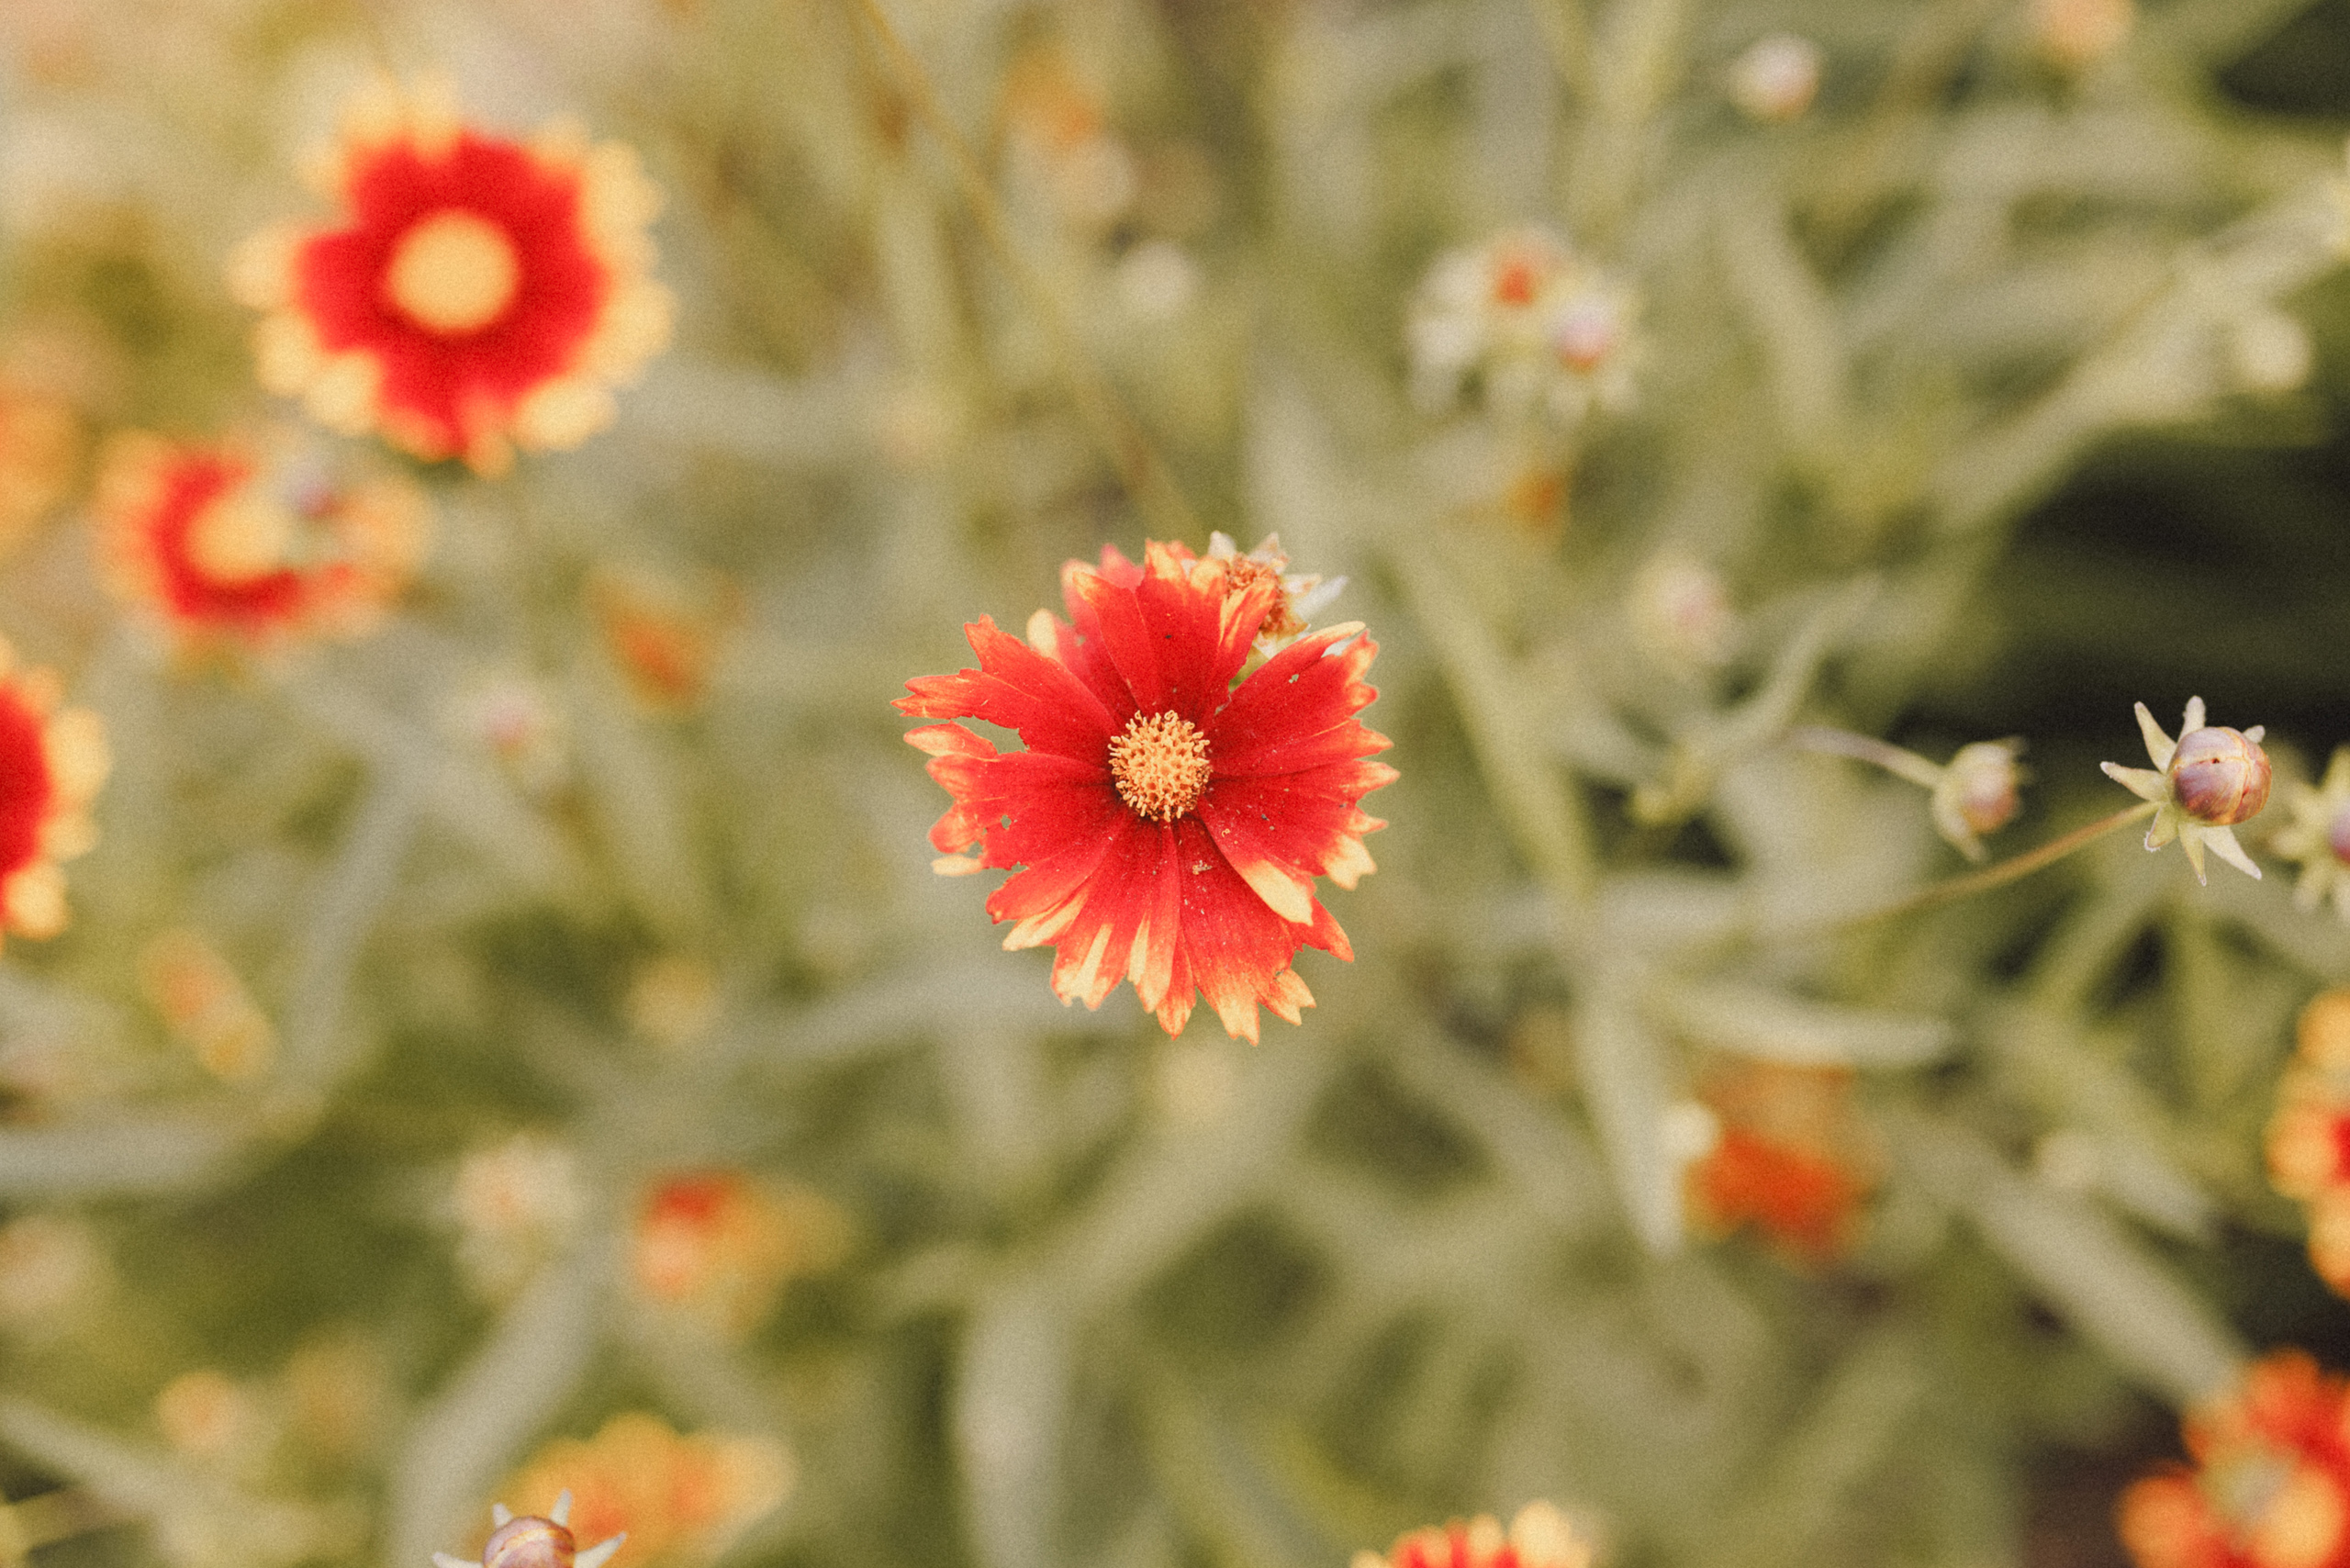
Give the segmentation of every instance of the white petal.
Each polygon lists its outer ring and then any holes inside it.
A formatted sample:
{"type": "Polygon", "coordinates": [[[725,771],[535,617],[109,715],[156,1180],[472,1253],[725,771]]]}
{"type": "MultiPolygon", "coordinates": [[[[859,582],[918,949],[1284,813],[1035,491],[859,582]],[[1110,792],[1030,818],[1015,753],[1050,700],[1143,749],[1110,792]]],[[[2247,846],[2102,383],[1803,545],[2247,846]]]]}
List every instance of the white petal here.
{"type": "Polygon", "coordinates": [[[2172,740],[2155,722],[2144,703],[2139,702],[2133,707],[2150,758],[2157,768],[2166,767],[2176,748],[2172,740]]]}
{"type": "Polygon", "coordinates": [[[2192,696],[2184,710],[2181,735],[2205,726],[2207,717],[2204,700],[2199,696],[2192,696]]]}
{"type": "Polygon", "coordinates": [[[2212,851],[2228,863],[2256,879],[2262,877],[2262,870],[2241,847],[2230,826],[2208,828],[2199,836],[2208,842],[2212,851]]]}

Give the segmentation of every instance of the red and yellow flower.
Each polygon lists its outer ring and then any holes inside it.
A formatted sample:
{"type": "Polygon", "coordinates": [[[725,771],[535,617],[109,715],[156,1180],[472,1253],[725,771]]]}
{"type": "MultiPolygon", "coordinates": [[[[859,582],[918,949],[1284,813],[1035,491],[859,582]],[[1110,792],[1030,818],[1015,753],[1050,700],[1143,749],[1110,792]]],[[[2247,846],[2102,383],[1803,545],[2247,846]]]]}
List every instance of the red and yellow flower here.
{"type": "Polygon", "coordinates": [[[106,576],[116,592],[156,619],[184,649],[222,643],[261,646],[308,634],[351,636],[372,631],[414,574],[429,539],[429,508],[419,489],[403,480],[383,476],[341,486],[305,461],[279,462],[247,447],[186,445],[136,432],[115,440],[103,465],[95,506],[106,576]]]}
{"type": "Polygon", "coordinates": [[[639,1294],[653,1302],[695,1314],[728,1334],[746,1331],[767,1314],[788,1280],[828,1269],[839,1260],[846,1245],[847,1220],[835,1205],[813,1193],[798,1187],[771,1191],[737,1170],[717,1170],[671,1175],[651,1187],[641,1203],[631,1242],[631,1272],[639,1294]]]}
{"type": "Polygon", "coordinates": [[[532,1458],[503,1493],[520,1514],[547,1516],[565,1491],[571,1495],[570,1527],[580,1540],[626,1535],[624,1563],[644,1568],[656,1563],[683,1565],[708,1562],[722,1553],[741,1530],[781,1504],[795,1480],[791,1457],[779,1444],[764,1437],[714,1433],[680,1434],[658,1417],[641,1411],[612,1417],[590,1440],[564,1439],[552,1443],[532,1458]]]}
{"type": "Polygon", "coordinates": [[[1704,1100],[1719,1119],[1718,1136],[1686,1173],[1686,1202],[1699,1226],[1724,1236],[1751,1225],[1792,1258],[1812,1264],[1828,1262],[1848,1248],[1873,1182],[1851,1114],[1849,1070],[1756,1062],[1718,1070],[1704,1087],[1704,1100]]]}
{"type": "Polygon", "coordinates": [[[1593,1552],[1556,1506],[1537,1500],[1521,1507],[1505,1534],[1495,1517],[1488,1515],[1414,1530],[1399,1538],[1385,1556],[1366,1551],[1357,1552],[1350,1568],[1587,1568],[1593,1552]]]}
{"type": "Polygon", "coordinates": [[[466,125],[444,93],[430,86],[406,91],[383,82],[359,96],[321,170],[321,183],[344,213],[329,226],[279,225],[247,241],[231,263],[231,284],[241,299],[266,314],[255,336],[259,377],[271,390],[302,398],[314,419],[346,434],[376,431],[426,460],[458,456],[484,474],[503,470],[513,448],[569,449],[610,420],[612,386],[625,384],[667,341],[672,298],[649,274],[655,253],[646,230],[661,202],[631,149],[612,142],[590,146],[576,128],[554,127],[526,145],[466,125]]]}
{"type": "Polygon", "coordinates": [[[897,707],[916,718],[982,720],[1015,730],[1028,749],[1006,753],[958,723],[936,723],[908,733],[955,801],[930,832],[944,875],[1024,867],[988,900],[993,919],[1014,922],[1004,946],[1055,946],[1054,991],[1094,1008],[1125,978],[1169,1034],[1179,1034],[1202,994],[1231,1036],[1258,1039],[1259,1004],[1292,1024],[1314,998],[1290,964],[1303,945],[1351,958],[1347,936],[1315,896],[1317,875],[1348,889],[1373,867],[1361,835],[1384,824],[1358,809],[1360,798],[1396,777],[1372,756],[1391,744],[1353,717],[1376,696],[1362,678],[1377,650],[1357,622],[1302,634],[1244,678],[1237,678],[1282,591],[1277,574],[1241,571],[1176,543],[1148,543],[1140,566],[1106,548],[1099,567],[1070,561],[1062,572],[1069,622],[1037,610],[1024,644],[984,617],[964,628],[981,667],[912,680],[897,707]]]}
{"type": "Polygon", "coordinates": [[[110,758],[101,721],[88,710],[59,708],[60,688],[49,670],[17,670],[12,648],[0,642],[0,924],[16,934],[39,939],[55,935],[69,923],[62,861],[82,854],[96,842],[87,809],[109,769],[110,758]]]}
{"type": "Polygon", "coordinates": [[[2266,1156],[2272,1184],[2281,1193],[2302,1203],[2309,1212],[2309,1248],[2313,1267],[2337,1293],[2350,1296],[2350,988],[2337,988],[2319,994],[2302,1009],[2297,1027],[2297,1050],[2278,1085],[2278,1103],[2266,1133],[2266,1156]]]}
{"type": "Polygon", "coordinates": [[[2350,1410],[2350,1384],[2322,1371],[2306,1353],[2288,1349],[2255,1362],[2237,1391],[2185,1420],[2183,1433],[2190,1464],[2167,1466],[2129,1486],[2119,1504],[2119,1531],[2141,1568],[2350,1568],[2350,1441],[2344,1426],[2350,1410]]]}

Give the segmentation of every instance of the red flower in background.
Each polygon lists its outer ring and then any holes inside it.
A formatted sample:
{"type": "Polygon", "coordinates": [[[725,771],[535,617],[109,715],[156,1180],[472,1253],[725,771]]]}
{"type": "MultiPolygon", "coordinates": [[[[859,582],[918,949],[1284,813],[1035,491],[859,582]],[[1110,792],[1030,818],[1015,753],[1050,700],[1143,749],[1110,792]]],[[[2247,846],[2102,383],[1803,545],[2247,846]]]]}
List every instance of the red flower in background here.
{"type": "Polygon", "coordinates": [[[1578,1537],[1560,1509],[1547,1502],[1528,1503],[1516,1517],[1505,1535],[1495,1518],[1483,1514],[1469,1521],[1454,1520],[1441,1529],[1425,1528],[1403,1535],[1385,1556],[1360,1551],[1351,1568],[1588,1568],[1591,1547],[1578,1537]]]}
{"type": "Polygon", "coordinates": [[[1231,1035],[1256,1041],[1259,1003],[1292,1024],[1314,998],[1289,964],[1305,944],[1350,958],[1346,935],[1314,895],[1317,875],[1348,889],[1373,867],[1360,835],[1383,824],[1358,809],[1360,798],[1396,777],[1371,756],[1391,744],[1353,719],[1376,695],[1361,679],[1377,649],[1354,623],[1302,635],[1236,684],[1262,623],[1283,605],[1281,582],[1271,574],[1239,572],[1178,544],[1150,543],[1139,566],[1106,547],[1099,568],[1070,561],[1062,571],[1068,624],[1039,610],[1024,644],[983,617],[965,628],[981,667],[912,680],[900,711],[923,719],[977,718],[1017,731],[1028,749],[1006,754],[960,724],[938,723],[908,733],[956,802],[931,830],[944,874],[1025,867],[989,898],[990,914],[1015,924],[1004,946],[1055,946],[1054,991],[1095,1008],[1124,978],[1169,1034],[1179,1034],[1202,994],[1231,1035]]]}
{"type": "Polygon", "coordinates": [[[183,446],[143,433],[117,438],[104,464],[95,504],[106,573],[117,593],[154,615],[185,645],[222,639],[255,645],[309,632],[348,636],[371,630],[412,576],[430,532],[426,502],[411,484],[386,477],[341,487],[298,463],[280,465],[239,447],[183,446]]]}
{"type": "Polygon", "coordinates": [[[1814,1266],[1830,1262],[1848,1248],[1874,1181],[1863,1137],[1852,1114],[1850,1070],[1740,1061],[1716,1069],[1701,1088],[1701,1097],[1719,1120],[1720,1132],[1710,1148],[1688,1169],[1685,1186],[1689,1210],[1701,1227],[1724,1235],[1751,1226],[1786,1255],[1814,1266]]]}
{"type": "Polygon", "coordinates": [[[109,768],[110,759],[102,724],[95,712],[75,709],[60,710],[57,679],[47,670],[15,669],[13,650],[0,642],[0,923],[9,931],[36,939],[54,935],[69,923],[61,861],[84,853],[97,839],[86,810],[109,768]]]}
{"type": "Polygon", "coordinates": [[[626,382],[667,339],[670,296],[647,275],[654,255],[645,230],[661,200],[624,145],[588,146],[576,131],[556,129],[526,145],[468,128],[440,93],[379,84],[354,104],[324,174],[329,194],[347,209],[340,227],[278,226],[249,240],[232,264],[232,284],[244,302],[268,313],[255,336],[260,378],[271,390],[303,398],[315,419],[347,434],[374,430],[427,460],[460,455],[478,471],[498,472],[510,461],[511,447],[570,448],[611,419],[610,386],[626,382]]]}
{"type": "Polygon", "coordinates": [[[2172,1466],[2136,1482],[2121,1495],[2119,1531],[2141,1568],[2350,1568],[2350,1435],[2344,1431],[2350,1392],[2342,1378],[2323,1373],[2307,1354],[2288,1349],[2255,1362],[2238,1392],[2183,1423],[2191,1467],[2172,1466]]]}

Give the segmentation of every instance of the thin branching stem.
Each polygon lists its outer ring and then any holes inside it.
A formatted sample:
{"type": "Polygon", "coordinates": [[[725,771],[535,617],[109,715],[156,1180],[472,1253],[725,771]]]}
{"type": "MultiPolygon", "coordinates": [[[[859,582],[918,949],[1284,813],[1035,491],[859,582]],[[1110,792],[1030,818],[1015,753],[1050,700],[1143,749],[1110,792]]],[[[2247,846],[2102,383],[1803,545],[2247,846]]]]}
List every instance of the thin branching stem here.
{"type": "Polygon", "coordinates": [[[2119,829],[2151,816],[2157,808],[2152,802],[2139,802],[2069,833],[2037,848],[1981,869],[1941,881],[1877,907],[1838,918],[1833,924],[1841,926],[1906,914],[1945,904],[2016,881],[2060,860],[2119,829]]]}
{"type": "Polygon", "coordinates": [[[979,231],[1046,332],[1079,416],[1117,470],[1127,491],[1155,531],[1170,537],[1199,541],[1205,532],[1146,431],[1087,352],[1049,286],[1021,250],[1004,210],[975,153],[943,106],[930,75],[877,0],[851,0],[873,34],[894,85],[941,143],[979,231]]]}

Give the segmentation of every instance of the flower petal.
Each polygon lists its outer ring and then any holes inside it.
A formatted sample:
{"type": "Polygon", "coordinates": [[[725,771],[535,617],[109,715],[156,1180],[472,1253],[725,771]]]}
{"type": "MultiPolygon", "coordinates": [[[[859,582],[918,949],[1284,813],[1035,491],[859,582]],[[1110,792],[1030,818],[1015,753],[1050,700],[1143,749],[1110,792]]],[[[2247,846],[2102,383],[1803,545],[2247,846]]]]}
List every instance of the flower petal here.
{"type": "MultiPolygon", "coordinates": [[[[2157,768],[2166,767],[2176,748],[2175,744],[2154,721],[2143,701],[2134,704],[2134,711],[2150,757],[2157,768]]],[[[2188,711],[2193,713],[2196,704],[2191,703],[2188,711]]]]}
{"type": "Polygon", "coordinates": [[[895,707],[912,717],[976,718],[1015,730],[1028,746],[1093,762],[1106,772],[1108,744],[1124,721],[1113,722],[1100,700],[1059,661],[1049,658],[996,627],[990,616],[966,625],[967,637],[981,663],[979,670],[965,669],[952,676],[923,677],[906,682],[911,697],[896,700],[895,707]]]}

